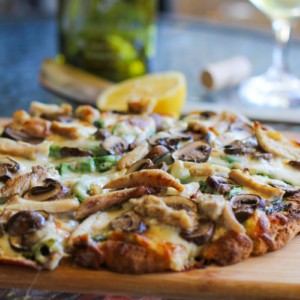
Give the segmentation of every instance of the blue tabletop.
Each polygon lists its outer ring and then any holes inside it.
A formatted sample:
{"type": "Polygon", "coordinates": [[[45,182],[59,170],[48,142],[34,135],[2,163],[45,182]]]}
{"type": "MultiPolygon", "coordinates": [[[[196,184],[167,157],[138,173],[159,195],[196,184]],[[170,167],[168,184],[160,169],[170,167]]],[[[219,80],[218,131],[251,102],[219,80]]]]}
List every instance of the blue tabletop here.
{"type": "MultiPolygon", "coordinates": [[[[255,75],[267,69],[271,61],[271,54],[273,43],[273,39],[271,34],[248,29],[212,24],[198,20],[180,20],[172,18],[166,18],[158,20],[157,51],[153,64],[153,71],[174,70],[182,71],[187,76],[188,82],[189,102],[202,97],[204,92],[199,83],[199,74],[206,64],[237,55],[245,55],[250,59],[253,65],[255,75]]],[[[15,109],[26,109],[32,100],[48,102],[59,101],[56,97],[43,90],[38,83],[38,74],[41,63],[45,57],[54,57],[57,53],[57,31],[55,19],[28,19],[24,20],[0,20],[0,98],[1,116],[9,117],[15,109]]],[[[289,58],[292,63],[292,68],[296,75],[300,75],[300,45],[299,41],[293,40],[289,58]]]]}

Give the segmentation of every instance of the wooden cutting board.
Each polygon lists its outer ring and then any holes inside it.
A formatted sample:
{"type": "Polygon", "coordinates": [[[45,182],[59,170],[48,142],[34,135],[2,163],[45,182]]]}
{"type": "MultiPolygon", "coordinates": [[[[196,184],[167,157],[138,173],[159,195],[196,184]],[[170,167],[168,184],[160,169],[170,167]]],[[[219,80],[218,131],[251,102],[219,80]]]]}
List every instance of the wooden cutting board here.
{"type": "Polygon", "coordinates": [[[42,271],[38,272],[14,266],[0,266],[0,288],[17,288],[88,293],[139,296],[158,296],[170,299],[244,299],[300,299],[300,237],[298,237],[281,250],[258,257],[254,257],[235,265],[224,267],[212,266],[205,269],[179,273],[166,273],[143,275],[123,275],[101,270],[91,270],[79,268],[67,262],[54,271],[42,271]]]}
{"type": "MultiPolygon", "coordinates": [[[[211,299],[215,300],[222,299],[228,300],[237,299],[245,300],[252,299],[300,299],[300,236],[298,236],[281,250],[258,257],[254,257],[235,265],[225,267],[211,266],[205,269],[178,273],[166,273],[143,275],[124,275],[101,270],[89,270],[73,266],[71,262],[66,262],[53,271],[37,271],[15,266],[0,266],[0,288],[18,288],[34,290],[43,290],[117,295],[140,296],[157,296],[170,299],[211,299]]],[[[291,138],[296,138],[300,135],[291,133],[291,138]]]]}

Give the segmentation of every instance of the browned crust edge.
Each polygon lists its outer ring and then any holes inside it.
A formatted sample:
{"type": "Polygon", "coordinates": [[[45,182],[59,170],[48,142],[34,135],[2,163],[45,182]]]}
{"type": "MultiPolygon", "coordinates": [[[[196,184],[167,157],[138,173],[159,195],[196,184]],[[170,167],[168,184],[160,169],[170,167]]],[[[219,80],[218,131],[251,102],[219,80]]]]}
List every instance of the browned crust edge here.
{"type": "Polygon", "coordinates": [[[218,264],[223,266],[237,263],[249,257],[252,251],[253,247],[253,243],[249,237],[245,234],[241,233],[237,233],[233,231],[229,231],[218,239],[203,248],[201,255],[202,258],[209,261],[214,262],[218,264]]]}

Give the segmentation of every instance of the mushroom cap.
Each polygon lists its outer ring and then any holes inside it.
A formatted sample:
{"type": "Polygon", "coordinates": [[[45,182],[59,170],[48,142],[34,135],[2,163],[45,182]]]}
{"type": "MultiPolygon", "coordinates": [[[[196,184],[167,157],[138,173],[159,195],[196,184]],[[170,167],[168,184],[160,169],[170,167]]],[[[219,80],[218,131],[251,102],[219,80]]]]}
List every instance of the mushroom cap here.
{"type": "Polygon", "coordinates": [[[224,151],[226,154],[235,155],[242,155],[254,153],[257,151],[257,145],[258,147],[257,140],[253,137],[251,137],[244,140],[236,140],[229,144],[225,146],[224,147],[224,151]]]}
{"type": "Polygon", "coordinates": [[[176,150],[178,146],[179,142],[186,142],[191,141],[193,140],[193,136],[191,134],[179,133],[172,135],[171,133],[165,132],[159,132],[159,133],[153,136],[149,139],[149,143],[153,146],[158,145],[164,146],[169,149],[172,150],[176,150]]]}
{"type": "Polygon", "coordinates": [[[258,195],[252,194],[239,194],[232,196],[229,200],[234,213],[238,221],[242,223],[243,222],[247,220],[254,212],[257,208],[262,209],[266,208],[266,203],[264,199],[258,195]]]}
{"type": "Polygon", "coordinates": [[[161,145],[157,145],[157,146],[152,147],[148,153],[145,158],[147,158],[151,160],[151,161],[155,163],[160,159],[166,155],[170,153],[170,151],[166,147],[161,145]]]}
{"type": "Polygon", "coordinates": [[[146,230],[146,226],[139,215],[134,212],[130,211],[129,211],[113,220],[110,222],[110,226],[112,230],[119,230],[127,232],[138,232],[140,233],[145,231],[146,230]]]}
{"type": "Polygon", "coordinates": [[[26,234],[33,233],[40,229],[46,225],[46,219],[44,215],[38,212],[26,211],[20,211],[11,217],[6,225],[6,232],[11,236],[18,236],[26,234]]]}
{"type": "Polygon", "coordinates": [[[163,197],[163,201],[164,201],[166,205],[176,210],[180,210],[183,209],[187,211],[188,212],[192,212],[197,213],[198,211],[198,205],[188,198],[181,196],[175,195],[177,196],[167,196],[163,197]]]}
{"type": "Polygon", "coordinates": [[[199,246],[200,246],[207,243],[211,240],[213,235],[215,231],[215,223],[211,221],[200,221],[196,229],[191,232],[183,232],[180,234],[182,238],[199,246]]]}
{"type": "Polygon", "coordinates": [[[154,166],[153,162],[149,159],[142,159],[133,164],[129,167],[126,174],[132,173],[143,169],[148,169],[150,167],[154,166]]]}
{"type": "Polygon", "coordinates": [[[112,135],[105,138],[105,139],[102,144],[103,149],[113,155],[119,155],[125,152],[128,148],[128,143],[126,139],[122,137],[112,135]]]}
{"type": "Polygon", "coordinates": [[[271,186],[282,189],[285,193],[284,196],[291,196],[299,192],[300,192],[300,187],[296,186],[293,186],[283,182],[277,181],[271,181],[273,182],[269,183],[271,186]]]}
{"type": "Polygon", "coordinates": [[[25,234],[23,235],[9,236],[9,242],[12,248],[17,251],[26,251],[30,250],[31,246],[35,244],[40,240],[46,235],[46,231],[44,230],[38,230],[38,231],[31,233],[25,234]]]}
{"type": "Polygon", "coordinates": [[[5,182],[6,181],[9,179],[13,178],[12,177],[11,173],[15,173],[19,171],[20,167],[19,163],[8,157],[1,157],[0,160],[0,180],[5,182]]]}
{"type": "Polygon", "coordinates": [[[4,137],[17,141],[21,141],[26,142],[32,144],[38,144],[43,142],[44,140],[44,138],[33,136],[21,130],[16,130],[18,129],[13,128],[9,125],[7,126],[6,126],[2,134],[2,137],[4,137]]]}
{"type": "Polygon", "coordinates": [[[217,192],[221,194],[226,194],[231,190],[235,183],[228,178],[223,177],[214,175],[212,175],[207,177],[206,182],[209,186],[217,192]]]}
{"type": "Polygon", "coordinates": [[[292,160],[287,163],[292,167],[298,170],[300,170],[300,161],[292,160]]]}
{"type": "Polygon", "coordinates": [[[210,145],[205,142],[201,141],[196,141],[188,144],[182,148],[176,151],[172,154],[173,159],[176,160],[180,160],[198,163],[205,162],[208,160],[210,153],[212,149],[210,145]]]}
{"type": "Polygon", "coordinates": [[[38,201],[43,201],[56,199],[60,198],[68,193],[69,189],[65,186],[64,186],[59,182],[55,180],[49,178],[45,180],[45,185],[43,186],[36,186],[32,188],[25,192],[26,193],[22,196],[26,199],[38,201]]]}

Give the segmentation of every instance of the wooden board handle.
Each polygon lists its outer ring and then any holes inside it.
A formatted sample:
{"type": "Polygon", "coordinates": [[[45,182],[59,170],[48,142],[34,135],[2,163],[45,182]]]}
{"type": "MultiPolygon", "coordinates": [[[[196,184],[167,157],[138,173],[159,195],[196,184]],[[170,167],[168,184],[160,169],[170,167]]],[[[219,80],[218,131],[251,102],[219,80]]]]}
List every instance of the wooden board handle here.
{"type": "Polygon", "coordinates": [[[66,64],[61,64],[51,59],[45,59],[42,64],[40,71],[39,80],[40,84],[46,89],[60,96],[77,102],[90,104],[94,104],[99,94],[105,89],[111,86],[114,83],[100,78],[74,67],[66,64]]]}

